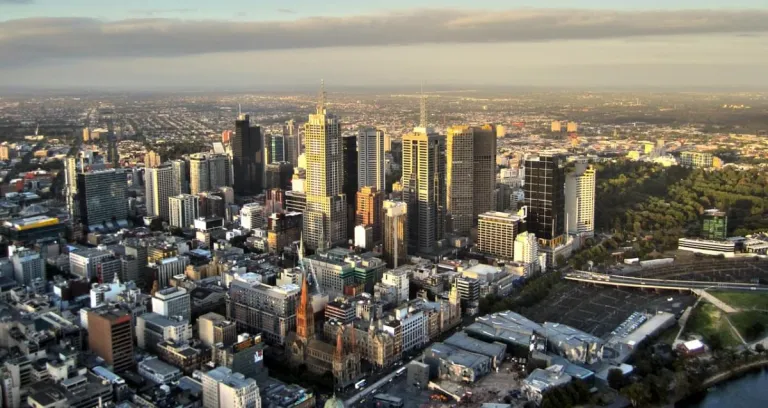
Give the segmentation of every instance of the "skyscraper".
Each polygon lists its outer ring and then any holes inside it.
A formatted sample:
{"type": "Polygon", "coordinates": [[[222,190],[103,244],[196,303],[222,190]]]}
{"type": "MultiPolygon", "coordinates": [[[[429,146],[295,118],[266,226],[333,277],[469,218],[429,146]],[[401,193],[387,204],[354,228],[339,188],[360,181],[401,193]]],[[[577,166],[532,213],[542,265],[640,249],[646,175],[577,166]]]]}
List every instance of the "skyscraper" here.
{"type": "Polygon", "coordinates": [[[270,163],[281,162],[285,161],[285,139],[283,135],[269,135],[267,140],[269,141],[267,148],[269,151],[269,159],[268,164],[270,163]]]}
{"type": "Polygon", "coordinates": [[[197,153],[190,156],[190,188],[191,194],[197,194],[207,191],[214,191],[227,185],[227,157],[222,154],[213,154],[197,153]]]}
{"type": "Polygon", "coordinates": [[[147,168],[158,167],[162,162],[161,158],[159,154],[153,151],[148,151],[145,155],[145,167],[147,168]]]}
{"type": "Polygon", "coordinates": [[[590,236],[594,235],[595,191],[596,173],[594,167],[586,163],[576,163],[574,170],[566,176],[565,189],[565,205],[567,217],[567,230],[569,234],[582,234],[590,236]]]}
{"type": "Polygon", "coordinates": [[[364,186],[357,194],[356,217],[356,225],[371,226],[373,235],[373,243],[379,243],[382,239],[382,219],[381,221],[383,206],[383,193],[374,187],[364,186]]]}
{"type": "Polygon", "coordinates": [[[127,178],[123,170],[109,169],[111,170],[89,171],[77,174],[76,199],[78,203],[80,217],[84,225],[91,227],[127,219],[127,203],[125,195],[127,188],[127,178]]]}
{"type": "Polygon", "coordinates": [[[346,197],[346,205],[347,227],[346,234],[348,238],[353,235],[355,225],[356,203],[356,195],[360,187],[358,176],[358,166],[357,137],[354,135],[344,135],[342,139],[343,165],[343,188],[342,190],[346,197]]]}
{"type": "Polygon", "coordinates": [[[449,216],[453,232],[463,235],[469,235],[473,222],[473,210],[474,200],[473,196],[474,171],[474,140],[473,129],[468,126],[454,126],[447,129],[446,140],[446,211],[449,216]]]}
{"type": "Polygon", "coordinates": [[[445,208],[446,202],[445,185],[445,137],[437,134],[426,125],[426,101],[422,98],[421,126],[403,137],[402,146],[403,167],[402,172],[403,197],[408,205],[408,253],[414,255],[421,252],[431,253],[439,240],[443,239],[445,226],[445,208]]]}
{"type": "Polygon", "coordinates": [[[491,124],[473,128],[474,142],[473,146],[474,150],[473,197],[474,196],[473,220],[477,220],[478,215],[492,210],[496,207],[493,201],[493,194],[496,184],[496,162],[497,140],[494,134],[494,129],[491,124]]]}
{"type": "Polygon", "coordinates": [[[408,223],[407,204],[400,201],[395,201],[385,200],[383,203],[383,255],[388,267],[395,268],[399,265],[407,263],[408,251],[407,239],[408,223]]]}
{"type": "Polygon", "coordinates": [[[298,158],[301,153],[301,141],[298,127],[293,120],[289,120],[283,127],[285,161],[289,162],[294,167],[298,167],[298,158]]]}
{"type": "Polygon", "coordinates": [[[384,132],[374,128],[362,128],[358,130],[357,143],[357,158],[358,170],[357,179],[359,188],[368,186],[373,187],[380,192],[385,192],[385,168],[384,145],[384,132]]]}
{"type": "Polygon", "coordinates": [[[198,198],[196,195],[186,194],[182,194],[169,198],[170,225],[175,227],[182,228],[190,228],[194,222],[198,215],[198,198]]]}
{"type": "Polygon", "coordinates": [[[261,193],[264,188],[264,152],[260,126],[251,126],[249,116],[240,114],[236,123],[235,133],[231,140],[233,160],[234,189],[236,194],[241,195],[255,195],[261,193]]]}
{"type": "Polygon", "coordinates": [[[112,371],[118,373],[133,369],[135,365],[133,350],[133,325],[130,313],[117,309],[111,310],[89,311],[88,315],[89,342],[89,349],[103,359],[108,365],[112,366],[112,371]]]}
{"type": "Polygon", "coordinates": [[[291,182],[293,174],[293,168],[291,164],[287,162],[272,162],[266,166],[266,183],[265,185],[267,189],[272,189],[277,188],[285,190],[289,190],[291,187],[291,182]]]}
{"type": "Polygon", "coordinates": [[[173,173],[174,183],[177,187],[178,194],[190,194],[189,171],[189,164],[187,161],[178,159],[180,160],[173,160],[170,162],[173,169],[173,173]]]}
{"type": "Polygon", "coordinates": [[[335,116],[326,112],[325,103],[325,92],[323,87],[316,114],[309,115],[309,121],[305,125],[306,153],[306,191],[307,207],[304,220],[303,233],[307,247],[311,249],[323,249],[335,245],[344,243],[347,239],[346,198],[342,190],[343,184],[343,169],[341,127],[341,121],[335,116]]]}
{"type": "Polygon", "coordinates": [[[562,243],[565,230],[565,216],[564,181],[563,157],[556,155],[543,155],[526,159],[525,168],[524,202],[528,209],[527,223],[529,232],[534,233],[542,246],[553,248],[562,243]]]}
{"type": "Polygon", "coordinates": [[[145,175],[145,182],[146,206],[148,215],[153,216],[157,216],[165,220],[169,220],[170,213],[169,208],[169,199],[171,196],[178,195],[177,190],[178,186],[174,182],[174,177],[173,167],[169,165],[163,165],[163,166],[147,169],[145,175]]]}
{"type": "Polygon", "coordinates": [[[478,238],[477,247],[478,251],[500,258],[510,260],[514,259],[514,248],[515,238],[520,228],[520,217],[509,213],[499,212],[487,212],[479,215],[478,230],[478,238]]]}

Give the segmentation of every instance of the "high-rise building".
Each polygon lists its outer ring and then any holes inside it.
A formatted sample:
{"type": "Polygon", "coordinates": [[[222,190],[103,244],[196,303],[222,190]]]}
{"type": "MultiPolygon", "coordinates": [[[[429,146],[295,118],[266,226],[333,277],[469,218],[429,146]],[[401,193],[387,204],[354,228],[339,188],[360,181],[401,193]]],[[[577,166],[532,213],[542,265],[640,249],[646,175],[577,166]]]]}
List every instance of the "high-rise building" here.
{"type": "Polygon", "coordinates": [[[6,161],[10,160],[11,156],[11,152],[10,148],[7,143],[2,143],[4,144],[0,144],[0,160],[6,161]]]}
{"type": "Polygon", "coordinates": [[[191,304],[190,295],[185,288],[178,287],[173,287],[157,291],[152,297],[152,312],[170,318],[180,318],[181,320],[189,322],[191,318],[191,304]]]}
{"type": "Polygon", "coordinates": [[[372,235],[373,243],[379,243],[382,239],[382,222],[383,198],[383,193],[375,187],[365,186],[357,193],[356,218],[356,225],[369,226],[372,228],[372,235]]]}
{"type": "Polygon", "coordinates": [[[577,122],[569,121],[566,126],[566,131],[569,133],[573,133],[578,132],[578,124],[577,122]]]}
{"type": "Polygon", "coordinates": [[[175,276],[183,274],[186,267],[189,262],[189,258],[185,256],[173,256],[173,257],[161,259],[148,265],[153,275],[153,280],[157,281],[160,289],[170,286],[171,279],[175,276]]]}
{"type": "Polygon", "coordinates": [[[510,260],[514,259],[514,246],[515,238],[520,228],[520,217],[509,213],[499,212],[487,212],[479,215],[477,249],[481,252],[499,258],[510,260]]]}
{"type": "Polygon", "coordinates": [[[45,283],[45,261],[40,255],[40,253],[35,251],[17,251],[11,258],[13,266],[14,278],[19,285],[26,286],[31,286],[37,279],[45,283]]]}
{"type": "Polygon", "coordinates": [[[213,154],[197,153],[190,156],[190,188],[191,194],[198,194],[202,192],[216,190],[227,185],[227,181],[228,177],[227,172],[227,156],[220,154],[213,154]]]}
{"type": "Polygon", "coordinates": [[[162,162],[160,155],[154,151],[150,151],[145,154],[145,167],[148,168],[159,167],[162,162]]]}
{"type": "Polygon", "coordinates": [[[574,170],[566,176],[565,187],[565,204],[567,219],[567,230],[569,234],[594,236],[595,203],[595,193],[596,173],[594,167],[585,163],[576,163],[574,170]]]}
{"type": "Polygon", "coordinates": [[[524,232],[518,234],[515,239],[514,246],[514,261],[527,264],[534,265],[534,270],[538,268],[539,257],[538,250],[538,242],[534,233],[524,232]]]}
{"type": "Polygon", "coordinates": [[[291,189],[293,172],[293,166],[287,162],[272,162],[266,166],[266,189],[272,189],[277,188],[285,190],[291,189]]]}
{"type": "Polygon", "coordinates": [[[563,243],[565,228],[565,209],[564,188],[565,176],[563,166],[563,157],[555,155],[542,155],[538,157],[529,158],[525,162],[524,202],[528,209],[527,221],[528,231],[534,233],[543,246],[553,248],[563,243]]]}
{"type": "Polygon", "coordinates": [[[241,114],[237,118],[235,133],[231,140],[233,163],[234,189],[236,194],[241,195],[255,195],[261,193],[264,188],[264,157],[263,140],[261,134],[261,130],[259,126],[251,126],[249,116],[241,114]]]}
{"type": "Polygon", "coordinates": [[[286,161],[285,156],[285,137],[282,135],[276,134],[278,135],[268,135],[268,143],[267,147],[269,152],[269,159],[268,163],[282,162],[286,161]]]}
{"type": "Polygon", "coordinates": [[[695,152],[687,151],[681,153],[680,160],[681,165],[686,167],[701,168],[709,168],[713,167],[713,155],[710,153],[695,152]]]}
{"type": "Polygon", "coordinates": [[[389,267],[395,268],[399,265],[407,263],[408,255],[407,233],[408,229],[407,206],[406,202],[385,200],[383,203],[383,257],[389,267]]]}
{"type": "Polygon", "coordinates": [[[446,211],[450,219],[451,231],[461,235],[469,235],[473,222],[474,188],[472,184],[476,182],[474,175],[474,141],[473,128],[466,126],[454,126],[448,128],[445,141],[446,159],[446,173],[446,211]]]}
{"type": "Polygon", "coordinates": [[[302,219],[303,215],[299,212],[289,212],[285,213],[272,213],[267,219],[267,239],[269,252],[278,254],[282,253],[284,248],[296,241],[300,240],[302,228],[302,219]]]}
{"type": "Polygon", "coordinates": [[[317,280],[317,284],[322,288],[322,292],[329,295],[330,298],[343,295],[345,287],[353,286],[355,282],[355,274],[354,267],[345,261],[347,254],[346,250],[335,249],[331,249],[327,251],[319,251],[311,256],[303,258],[303,266],[314,273],[317,280]]]}
{"type": "Polygon", "coordinates": [[[309,121],[305,125],[306,153],[306,192],[307,206],[303,222],[303,234],[306,245],[311,249],[322,249],[345,243],[347,238],[346,198],[342,190],[343,184],[344,162],[342,156],[341,122],[337,117],[327,112],[325,105],[325,93],[323,88],[316,114],[309,115],[309,121]]]}
{"type": "Polygon", "coordinates": [[[357,141],[357,159],[358,169],[357,178],[359,189],[367,186],[374,187],[381,192],[385,192],[385,168],[384,145],[384,132],[375,128],[362,128],[358,130],[357,141]]]}
{"type": "Polygon", "coordinates": [[[285,154],[285,161],[289,162],[294,167],[298,167],[298,157],[302,154],[301,141],[299,133],[299,128],[293,120],[288,120],[283,127],[284,150],[285,154]]]}
{"type": "Polygon", "coordinates": [[[125,193],[127,189],[127,177],[123,170],[109,169],[111,170],[89,171],[77,174],[76,198],[79,210],[79,216],[84,225],[91,227],[99,227],[103,225],[126,220],[128,208],[125,193]]]}
{"type": "Polygon", "coordinates": [[[551,132],[554,133],[558,133],[562,131],[562,124],[561,122],[556,120],[551,122],[551,132]]]}
{"type": "MultiPolygon", "coordinates": [[[[106,261],[113,258],[113,254],[109,251],[98,249],[81,249],[83,250],[73,251],[69,253],[69,266],[71,274],[90,280],[99,276],[102,262],[106,261]]],[[[105,282],[112,282],[110,280],[105,282]]]]}
{"type": "Polygon", "coordinates": [[[170,225],[179,228],[190,228],[193,224],[198,215],[198,208],[199,204],[197,195],[185,194],[181,194],[170,198],[169,199],[170,225]]]}
{"type": "Polygon", "coordinates": [[[348,237],[352,236],[355,224],[356,204],[356,194],[360,187],[358,179],[358,166],[357,137],[354,135],[345,135],[342,137],[343,169],[343,186],[342,190],[346,198],[346,228],[347,226],[346,235],[348,237]]]}
{"type": "Polygon", "coordinates": [[[264,207],[259,203],[253,202],[255,203],[248,203],[243,205],[240,211],[240,221],[241,227],[251,230],[262,228],[265,224],[264,207]]]}
{"type": "Polygon", "coordinates": [[[272,286],[257,282],[253,283],[237,280],[231,283],[229,290],[229,296],[227,300],[227,318],[236,321],[238,332],[261,333],[269,344],[283,345],[289,333],[295,330],[296,324],[296,308],[299,291],[299,287],[291,284],[280,287],[272,286]]]}
{"type": "Polygon", "coordinates": [[[706,210],[703,216],[702,227],[702,238],[713,240],[725,240],[727,237],[727,230],[728,218],[725,212],[714,209],[706,210]]]}
{"type": "Polygon", "coordinates": [[[403,268],[397,268],[386,272],[383,274],[381,284],[394,288],[396,296],[395,304],[400,304],[401,302],[405,302],[409,300],[410,281],[407,274],[409,269],[403,268]]]}
{"type": "Polygon", "coordinates": [[[474,153],[473,194],[474,198],[473,213],[473,221],[476,222],[478,215],[495,209],[495,204],[493,200],[493,195],[496,185],[496,163],[497,141],[494,135],[494,130],[491,124],[473,128],[474,142],[474,153]]]}
{"type": "Polygon", "coordinates": [[[173,175],[174,183],[177,187],[178,194],[190,194],[189,171],[189,164],[187,161],[178,159],[180,160],[172,160],[170,163],[173,169],[173,175]]]}
{"type": "Polygon", "coordinates": [[[258,387],[256,381],[251,378],[246,378],[242,373],[234,372],[228,368],[221,366],[202,374],[203,408],[261,408],[262,405],[258,387]]]}
{"type": "Polygon", "coordinates": [[[135,368],[133,344],[134,337],[131,313],[117,309],[111,310],[93,310],[88,312],[88,316],[89,344],[90,350],[103,359],[109,365],[113,367],[111,371],[118,373],[135,368]]]}
{"type": "Polygon", "coordinates": [[[177,191],[178,187],[174,182],[173,166],[168,165],[147,169],[145,175],[146,206],[148,215],[160,217],[164,220],[169,220],[170,216],[169,198],[175,195],[178,195],[177,191]]]}
{"type": "Polygon", "coordinates": [[[425,127],[420,127],[403,137],[403,165],[402,171],[403,199],[408,205],[408,240],[409,254],[430,253],[435,249],[437,243],[444,238],[446,197],[445,168],[445,137],[439,135],[429,128],[425,127]]]}

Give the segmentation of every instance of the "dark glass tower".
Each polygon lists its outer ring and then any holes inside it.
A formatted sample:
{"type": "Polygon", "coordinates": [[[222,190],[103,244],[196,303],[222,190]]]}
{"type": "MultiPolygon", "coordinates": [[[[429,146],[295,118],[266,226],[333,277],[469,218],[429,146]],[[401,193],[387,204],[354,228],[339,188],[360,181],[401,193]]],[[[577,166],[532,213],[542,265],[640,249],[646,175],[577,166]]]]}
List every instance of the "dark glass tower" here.
{"type": "Polygon", "coordinates": [[[525,161],[525,183],[524,187],[525,203],[528,208],[527,222],[528,226],[528,231],[534,233],[541,243],[547,246],[554,247],[561,243],[565,230],[565,196],[564,187],[565,177],[563,157],[555,155],[549,156],[543,155],[536,158],[530,158],[525,161]]]}
{"type": "Polygon", "coordinates": [[[264,189],[264,159],[263,140],[261,134],[260,126],[250,126],[249,115],[240,115],[236,123],[235,132],[231,140],[233,159],[233,168],[234,178],[233,188],[235,193],[239,195],[255,195],[261,193],[264,189]]]}
{"type": "Polygon", "coordinates": [[[358,189],[358,164],[357,141],[357,135],[346,135],[342,137],[343,161],[343,193],[346,194],[347,208],[347,237],[354,237],[356,205],[356,197],[358,189]]]}

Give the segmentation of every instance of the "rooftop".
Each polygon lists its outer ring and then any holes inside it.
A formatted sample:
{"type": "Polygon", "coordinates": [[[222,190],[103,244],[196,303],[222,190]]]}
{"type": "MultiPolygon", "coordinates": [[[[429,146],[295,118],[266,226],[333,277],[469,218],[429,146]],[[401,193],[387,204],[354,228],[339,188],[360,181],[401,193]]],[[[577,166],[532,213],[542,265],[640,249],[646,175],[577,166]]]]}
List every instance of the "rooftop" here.
{"type": "Polygon", "coordinates": [[[225,367],[218,367],[204,374],[212,379],[236,389],[248,387],[256,384],[256,381],[250,378],[246,378],[243,374],[235,372],[225,367]]]}

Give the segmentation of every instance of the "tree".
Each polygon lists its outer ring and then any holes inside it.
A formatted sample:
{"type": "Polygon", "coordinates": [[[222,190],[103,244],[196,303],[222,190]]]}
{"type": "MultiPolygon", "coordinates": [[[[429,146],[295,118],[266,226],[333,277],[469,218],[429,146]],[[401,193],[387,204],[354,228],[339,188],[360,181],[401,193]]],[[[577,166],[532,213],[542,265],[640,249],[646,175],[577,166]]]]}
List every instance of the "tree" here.
{"type": "Polygon", "coordinates": [[[624,384],[624,376],[623,371],[617,368],[613,368],[608,371],[607,379],[610,387],[616,390],[618,390],[622,388],[624,384]]]}
{"type": "Polygon", "coordinates": [[[559,267],[563,267],[566,263],[566,259],[562,254],[558,254],[555,259],[556,266],[559,268],[559,267]]]}
{"type": "Polygon", "coordinates": [[[645,384],[637,382],[623,388],[622,387],[621,394],[629,399],[633,407],[639,407],[647,405],[651,402],[651,394],[649,390],[645,384]]]}
{"type": "Polygon", "coordinates": [[[762,354],[766,351],[765,346],[761,343],[757,343],[755,346],[755,351],[760,354],[762,354]]]}

